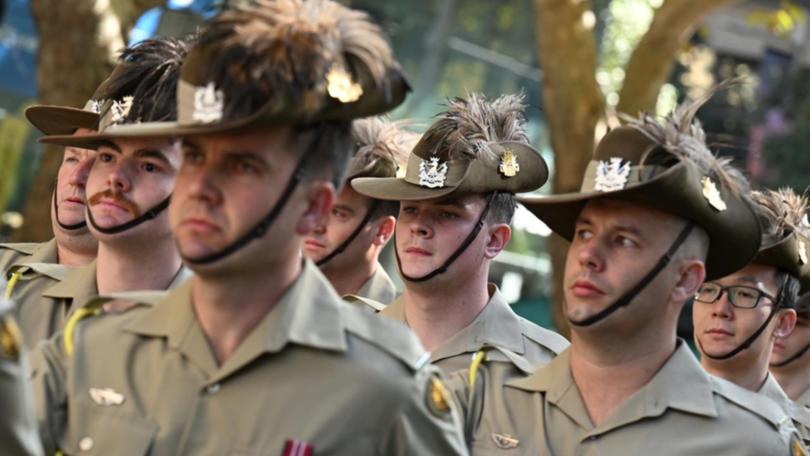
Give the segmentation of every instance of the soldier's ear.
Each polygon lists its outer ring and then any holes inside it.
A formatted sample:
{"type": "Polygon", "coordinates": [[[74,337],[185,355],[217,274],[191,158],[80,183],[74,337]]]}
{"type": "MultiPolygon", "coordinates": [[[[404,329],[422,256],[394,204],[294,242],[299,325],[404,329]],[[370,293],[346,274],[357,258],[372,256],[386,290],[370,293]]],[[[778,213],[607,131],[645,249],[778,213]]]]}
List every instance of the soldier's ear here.
{"type": "Polygon", "coordinates": [[[485,234],[489,236],[488,237],[484,252],[486,258],[491,259],[498,255],[507,245],[511,237],[511,229],[508,224],[500,223],[495,224],[486,224],[485,234]]]}
{"type": "Polygon", "coordinates": [[[797,319],[797,315],[795,309],[782,309],[777,316],[777,325],[774,331],[774,337],[783,338],[788,337],[792,332],[795,327],[797,319]]]}
{"type": "Polygon", "coordinates": [[[377,246],[383,246],[387,243],[394,233],[396,223],[396,219],[392,216],[384,216],[386,217],[381,217],[375,222],[376,230],[372,243],[377,246]]]}
{"type": "Polygon", "coordinates": [[[695,259],[685,259],[681,261],[678,271],[678,280],[672,292],[671,300],[675,302],[682,303],[693,297],[704,281],[705,277],[705,266],[702,261],[695,259]]]}
{"type": "Polygon", "coordinates": [[[319,179],[312,182],[306,187],[306,198],[304,202],[306,205],[306,209],[299,219],[296,228],[296,233],[303,236],[309,234],[324,223],[334,203],[336,196],[335,188],[331,182],[319,179]]]}

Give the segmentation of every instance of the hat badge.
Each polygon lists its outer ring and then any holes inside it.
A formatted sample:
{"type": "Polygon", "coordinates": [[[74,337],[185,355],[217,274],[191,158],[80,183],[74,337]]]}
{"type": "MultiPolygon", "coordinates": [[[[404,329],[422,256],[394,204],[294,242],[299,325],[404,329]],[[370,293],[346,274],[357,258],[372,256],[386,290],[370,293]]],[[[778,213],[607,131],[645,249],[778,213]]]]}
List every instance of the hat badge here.
{"type": "Polygon", "coordinates": [[[444,186],[448,169],[447,163],[445,162],[440,163],[438,157],[431,157],[430,162],[423,160],[420,161],[419,170],[419,185],[430,188],[440,188],[444,186]]]}
{"type": "Polygon", "coordinates": [[[607,161],[599,161],[597,165],[594,186],[594,191],[605,192],[610,192],[620,190],[624,188],[627,182],[631,169],[630,161],[622,163],[622,159],[617,157],[612,157],[607,161]]]}
{"type": "Polygon", "coordinates": [[[217,122],[222,119],[224,106],[224,93],[220,90],[216,90],[213,82],[209,82],[205,87],[197,87],[194,94],[194,109],[192,115],[192,120],[201,123],[208,123],[217,122]]]}
{"type": "Polygon", "coordinates": [[[514,177],[520,170],[520,166],[514,154],[510,148],[506,148],[501,158],[501,161],[499,165],[499,172],[503,174],[506,177],[514,177]]]}
{"type": "Polygon", "coordinates": [[[87,104],[87,110],[94,113],[99,114],[104,100],[99,100],[91,99],[87,104]]]}
{"type": "Polygon", "coordinates": [[[327,81],[327,91],[330,97],[337,99],[342,103],[348,103],[357,101],[363,95],[363,89],[361,85],[351,80],[351,75],[340,65],[333,65],[330,69],[326,77],[327,81]]]}
{"type": "Polygon", "coordinates": [[[799,264],[802,265],[808,264],[808,259],[806,247],[805,243],[801,240],[798,240],[797,245],[799,256],[799,264]]]}
{"type": "Polygon", "coordinates": [[[133,102],[133,96],[125,96],[119,101],[113,101],[110,109],[112,118],[111,117],[112,124],[118,124],[123,122],[128,115],[131,109],[133,102]]]}
{"type": "Polygon", "coordinates": [[[714,181],[709,176],[705,176],[701,179],[702,189],[702,193],[704,197],[711,206],[718,211],[721,212],[726,210],[727,206],[722,197],[714,181]]]}

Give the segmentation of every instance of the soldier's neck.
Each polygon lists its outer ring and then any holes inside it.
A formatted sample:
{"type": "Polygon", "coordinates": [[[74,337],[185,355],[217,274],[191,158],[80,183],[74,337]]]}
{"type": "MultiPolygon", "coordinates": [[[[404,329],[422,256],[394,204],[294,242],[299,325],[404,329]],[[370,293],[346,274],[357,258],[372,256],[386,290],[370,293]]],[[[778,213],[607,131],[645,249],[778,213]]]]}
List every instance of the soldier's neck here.
{"type": "Polygon", "coordinates": [[[340,296],[344,296],[348,294],[356,294],[373,274],[376,270],[377,265],[376,261],[369,262],[361,258],[351,267],[346,267],[334,266],[327,264],[321,271],[327,278],[340,296]]]}
{"type": "Polygon", "coordinates": [[[198,271],[192,282],[192,304],[199,324],[211,347],[217,364],[222,365],[233,355],[241,344],[276,305],[285,291],[289,288],[302,272],[302,262],[297,258],[284,257],[282,262],[274,266],[254,267],[233,273],[213,270],[206,272],[198,271]]]}
{"type": "Polygon", "coordinates": [[[810,350],[804,356],[796,360],[785,367],[777,368],[772,367],[770,371],[788,396],[795,401],[799,399],[803,393],[807,391],[810,386],[810,350]]]}
{"type": "Polygon", "coordinates": [[[56,240],[58,264],[71,267],[87,265],[97,257],[98,243],[89,233],[77,236],[57,235],[56,240]]]}
{"type": "Polygon", "coordinates": [[[613,414],[615,410],[650,381],[676,350],[676,340],[673,327],[672,334],[665,338],[657,338],[648,337],[644,340],[638,340],[630,335],[624,338],[626,343],[612,343],[605,339],[603,344],[595,344],[578,337],[576,330],[572,332],[572,341],[570,359],[571,372],[593,424],[597,427],[613,414]]]}
{"type": "Polygon", "coordinates": [[[99,243],[96,277],[99,294],[138,290],[166,290],[176,276],[182,265],[182,261],[174,246],[174,242],[169,239],[168,243],[156,240],[147,246],[143,245],[136,249],[124,249],[116,248],[104,243],[99,243]]]}
{"type": "Polygon", "coordinates": [[[744,350],[732,358],[725,360],[713,360],[704,356],[701,359],[701,364],[708,373],[724,379],[751,391],[758,391],[762,386],[768,374],[768,366],[769,354],[772,347],[770,344],[767,352],[757,353],[749,351],[756,347],[755,344],[751,349],[744,350]]]}
{"type": "MultiPolygon", "coordinates": [[[[486,275],[454,284],[444,282],[435,284],[406,282],[402,297],[407,324],[418,337],[428,351],[435,351],[456,334],[470,324],[486,306],[490,298],[487,288],[486,275]]],[[[427,282],[439,279],[435,278],[427,282]]]]}

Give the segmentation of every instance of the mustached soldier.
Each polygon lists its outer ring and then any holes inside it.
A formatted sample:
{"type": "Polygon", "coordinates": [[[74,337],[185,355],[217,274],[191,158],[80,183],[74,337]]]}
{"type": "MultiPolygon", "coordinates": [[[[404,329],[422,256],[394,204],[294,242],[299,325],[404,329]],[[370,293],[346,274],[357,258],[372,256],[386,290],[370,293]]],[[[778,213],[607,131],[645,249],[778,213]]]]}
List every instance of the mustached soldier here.
{"type": "Polygon", "coordinates": [[[403,168],[406,157],[418,139],[418,135],[403,129],[402,122],[392,122],[380,117],[355,120],[352,126],[352,138],[355,150],[349,168],[346,183],[340,191],[329,215],[320,226],[314,230],[304,243],[304,253],[316,263],[341,296],[355,295],[386,304],[396,299],[396,287],[378,261],[379,255],[393,234],[399,203],[373,199],[357,193],[348,184],[352,179],[362,177],[395,177],[398,169],[403,168]]]}
{"type": "Polygon", "coordinates": [[[498,454],[506,450],[545,455],[598,454],[720,454],[737,455],[790,454],[792,446],[802,449],[797,432],[785,414],[772,401],[704,372],[684,341],[676,339],[677,320],[684,303],[697,292],[705,277],[716,280],[748,264],[758,250],[761,235],[757,215],[747,198],[747,181],[725,161],[715,158],[705,144],[703,130],[692,118],[700,103],[682,106],[662,122],[647,116],[628,119],[628,124],[610,131],[599,143],[584,176],[581,192],[547,197],[522,197],[523,204],[558,234],[571,241],[564,272],[564,314],[571,325],[571,347],[529,376],[504,379],[495,363],[481,366],[476,377],[457,375],[451,381],[467,420],[467,436],[473,454],[498,454]]]}
{"type": "Polygon", "coordinates": [[[515,208],[514,194],[538,189],[547,180],[547,168],[540,154],[528,144],[523,116],[524,106],[521,95],[504,95],[490,102],[479,94],[470,94],[468,98],[452,100],[447,108],[427,130],[410,154],[404,178],[356,178],[351,183],[355,190],[372,198],[400,202],[395,238],[396,256],[400,274],[406,284],[403,295],[380,312],[382,316],[405,322],[432,353],[432,361],[447,373],[466,368],[472,355],[481,350],[491,351],[490,357],[516,363],[527,371],[547,362],[568,344],[561,336],[537,326],[515,314],[494,284],[487,284],[491,261],[507,246],[511,233],[510,224],[515,208]]]}
{"type": "Polygon", "coordinates": [[[753,191],[752,198],[759,212],[763,233],[762,245],[751,263],[727,276],[703,283],[695,297],[693,307],[694,338],[701,355],[701,364],[710,373],[774,400],[794,421],[806,441],[810,439],[810,412],[795,404],[784,392],[774,377],[767,372],[776,338],[788,336],[793,330],[796,322],[795,304],[800,293],[810,291],[810,264],[806,247],[810,242],[810,228],[804,225],[807,216],[808,204],[806,199],[797,195],[790,189],[753,191]]]}
{"type": "Polygon", "coordinates": [[[87,319],[31,356],[43,439],[47,452],[59,447],[66,453],[118,454],[122,447],[139,454],[168,455],[226,454],[345,455],[466,454],[456,413],[425,351],[405,328],[343,302],[313,263],[300,257],[303,241],[329,210],[351,154],[351,120],[383,113],[403,102],[408,86],[382,33],[364,14],[331,1],[259,1],[224,13],[208,24],[183,64],[177,90],[178,121],[118,126],[116,134],[182,138],[183,160],[169,209],[172,231],[182,257],[196,275],[155,305],[143,304],[124,312],[87,319]],[[69,357],[65,344],[74,348],[69,357]]]}

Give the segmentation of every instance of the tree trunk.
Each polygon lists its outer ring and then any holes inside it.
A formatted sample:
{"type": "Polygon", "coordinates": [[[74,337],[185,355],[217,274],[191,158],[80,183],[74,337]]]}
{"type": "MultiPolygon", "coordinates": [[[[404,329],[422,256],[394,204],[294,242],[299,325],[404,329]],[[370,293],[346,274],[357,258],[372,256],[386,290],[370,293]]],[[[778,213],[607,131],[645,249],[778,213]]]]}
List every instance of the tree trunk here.
{"type": "Polygon", "coordinates": [[[691,37],[697,24],[710,13],[736,0],[666,0],[656,12],[649,29],[642,38],[633,52],[625,70],[625,77],[616,111],[635,116],[642,111],[654,112],[660,89],[670,76],[673,68],[677,52],[691,37]]]}
{"type": "MultiPolygon", "coordinates": [[[[131,27],[141,12],[148,8],[162,4],[161,0],[114,1],[106,8],[99,7],[105,3],[97,0],[71,0],[69,7],[61,0],[31,0],[30,4],[38,31],[39,51],[37,58],[38,82],[38,98],[40,103],[81,107],[111,70],[116,54],[125,44],[124,35],[131,27]]],[[[49,206],[57,171],[62,158],[62,148],[58,146],[46,146],[24,209],[24,229],[17,230],[11,238],[17,241],[41,241],[52,237],[49,206]]]]}
{"type": "MultiPolygon", "coordinates": [[[[584,27],[582,17],[591,7],[590,1],[573,2],[569,0],[535,0],[535,27],[540,59],[543,70],[542,92],[544,111],[554,155],[554,166],[553,191],[557,193],[578,192],[584,171],[591,157],[593,148],[595,127],[604,113],[604,99],[595,79],[597,61],[595,40],[592,31],[584,27]]],[[[562,274],[567,242],[554,235],[549,242],[552,260],[553,280],[552,288],[553,318],[556,329],[564,334],[568,333],[567,322],[562,314],[562,274]]]]}

